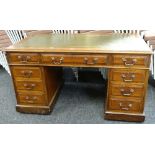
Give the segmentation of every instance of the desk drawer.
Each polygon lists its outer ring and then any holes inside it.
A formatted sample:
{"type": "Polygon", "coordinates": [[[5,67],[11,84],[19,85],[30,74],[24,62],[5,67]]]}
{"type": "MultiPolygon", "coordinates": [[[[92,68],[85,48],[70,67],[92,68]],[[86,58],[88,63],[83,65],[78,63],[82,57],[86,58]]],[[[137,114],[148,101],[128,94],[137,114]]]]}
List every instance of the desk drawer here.
{"type": "Polygon", "coordinates": [[[131,84],[111,84],[111,95],[115,96],[134,97],[143,97],[144,95],[144,85],[142,84],[133,84],[135,85],[131,84]]]}
{"type": "Polygon", "coordinates": [[[56,65],[64,65],[62,64],[69,65],[85,65],[83,66],[87,65],[89,66],[90,65],[106,65],[107,63],[108,56],[106,55],[71,55],[55,54],[42,54],[41,59],[42,57],[42,63],[56,65]]]}
{"type": "Polygon", "coordinates": [[[18,98],[19,104],[28,105],[46,105],[45,95],[40,93],[41,94],[37,93],[31,93],[33,92],[29,93],[18,93],[18,98]]]}
{"type": "Polygon", "coordinates": [[[42,54],[41,59],[42,59],[42,63],[49,64],[57,65],[68,64],[74,63],[74,57],[71,55],[63,55],[59,54],[61,55],[55,54],[42,54]]]}
{"type": "Polygon", "coordinates": [[[12,72],[14,76],[15,79],[20,79],[24,78],[29,79],[34,79],[36,80],[39,79],[37,80],[41,79],[41,69],[38,67],[12,67],[12,72]]]}
{"type": "Polygon", "coordinates": [[[11,53],[7,55],[9,56],[8,57],[9,63],[14,64],[38,64],[40,60],[40,58],[38,54],[26,53],[21,53],[23,54],[19,53],[11,53]]]}
{"type": "Polygon", "coordinates": [[[146,72],[145,70],[133,70],[129,69],[131,70],[125,69],[111,69],[111,75],[110,77],[112,81],[116,81],[129,83],[134,82],[139,82],[143,83],[145,82],[146,72]]]}
{"type": "Polygon", "coordinates": [[[88,66],[92,66],[95,65],[93,66],[98,65],[107,65],[108,60],[108,56],[106,55],[80,55],[76,57],[76,64],[82,64],[88,66]]]}
{"type": "Polygon", "coordinates": [[[36,91],[43,91],[44,89],[43,90],[43,85],[42,81],[17,81],[15,82],[17,90],[21,90],[36,91]]]}
{"type": "Polygon", "coordinates": [[[141,67],[149,67],[149,59],[150,57],[146,55],[143,56],[139,55],[138,56],[134,55],[113,55],[112,58],[112,65],[120,66],[129,67],[136,67],[134,66],[141,67]]]}
{"type": "Polygon", "coordinates": [[[127,98],[128,99],[121,98],[117,98],[113,97],[109,99],[109,103],[108,108],[107,110],[115,112],[131,113],[142,113],[143,111],[143,101],[141,99],[137,99],[135,98],[131,99],[127,98]]]}

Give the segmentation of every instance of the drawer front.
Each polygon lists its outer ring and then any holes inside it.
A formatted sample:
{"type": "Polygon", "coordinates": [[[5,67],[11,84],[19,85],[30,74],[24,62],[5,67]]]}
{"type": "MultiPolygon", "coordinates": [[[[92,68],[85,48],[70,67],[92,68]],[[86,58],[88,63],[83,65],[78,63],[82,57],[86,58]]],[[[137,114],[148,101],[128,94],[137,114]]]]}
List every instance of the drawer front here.
{"type": "Polygon", "coordinates": [[[131,97],[143,97],[144,95],[144,86],[143,84],[139,85],[125,84],[111,84],[111,95],[116,96],[131,97]]]}
{"type": "Polygon", "coordinates": [[[131,55],[113,55],[112,58],[112,64],[117,66],[132,67],[136,67],[134,66],[141,67],[149,67],[149,58],[151,57],[144,55],[146,56],[139,56],[133,55],[135,56],[131,55]]]}
{"type": "Polygon", "coordinates": [[[81,64],[90,66],[92,65],[96,66],[94,65],[107,65],[108,60],[108,56],[106,55],[101,55],[103,56],[99,55],[80,55],[75,58],[77,59],[75,59],[77,64],[81,64]]]}
{"type": "Polygon", "coordinates": [[[45,96],[43,94],[33,93],[29,94],[31,93],[18,93],[18,98],[19,104],[28,105],[46,105],[45,96]]]}
{"type": "Polygon", "coordinates": [[[117,81],[130,83],[133,82],[139,82],[143,83],[145,82],[146,72],[145,70],[136,70],[120,69],[111,69],[111,75],[110,77],[112,81],[117,81]]]}
{"type": "Polygon", "coordinates": [[[30,79],[39,79],[37,80],[41,79],[41,69],[38,67],[12,67],[12,72],[14,76],[14,78],[19,79],[23,78],[30,79]]]}
{"type": "Polygon", "coordinates": [[[130,99],[118,98],[112,97],[114,98],[110,98],[109,101],[108,108],[107,110],[115,112],[130,113],[142,113],[143,111],[143,104],[142,100],[138,99],[130,99]]]}
{"type": "Polygon", "coordinates": [[[17,90],[21,90],[36,91],[43,91],[44,90],[43,87],[44,89],[42,82],[40,81],[17,81],[15,82],[17,89],[17,90]]]}
{"type": "Polygon", "coordinates": [[[108,56],[106,55],[101,55],[103,56],[99,55],[64,55],[48,54],[42,54],[42,63],[56,65],[71,64],[72,66],[72,64],[76,65],[77,64],[86,66],[84,65],[106,65],[107,63],[108,56]]]}
{"type": "Polygon", "coordinates": [[[74,62],[73,56],[69,55],[64,55],[50,54],[42,54],[41,57],[42,63],[48,64],[59,65],[65,64],[69,64],[74,62]]]}
{"type": "Polygon", "coordinates": [[[8,55],[8,57],[9,63],[14,64],[38,64],[40,60],[40,58],[38,54],[24,53],[25,54],[16,53],[12,53],[8,55]]]}

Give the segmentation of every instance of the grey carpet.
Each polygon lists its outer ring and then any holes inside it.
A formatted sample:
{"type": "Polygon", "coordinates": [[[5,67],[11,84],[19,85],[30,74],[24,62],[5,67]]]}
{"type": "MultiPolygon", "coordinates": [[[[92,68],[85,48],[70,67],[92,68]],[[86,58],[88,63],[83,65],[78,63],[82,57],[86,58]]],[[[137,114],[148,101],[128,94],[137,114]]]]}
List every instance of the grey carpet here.
{"type": "MultiPolygon", "coordinates": [[[[105,94],[104,90],[105,90],[104,86],[100,84],[77,83],[68,83],[70,82],[65,83],[57,100],[56,105],[53,111],[50,115],[23,114],[23,113],[16,112],[15,108],[16,102],[15,95],[13,89],[13,87],[10,76],[6,72],[4,69],[0,69],[0,123],[6,124],[10,123],[19,124],[57,124],[55,123],[67,124],[71,123],[72,124],[80,123],[91,124],[130,124],[134,122],[111,121],[103,119],[104,98],[103,95],[105,94]]],[[[155,123],[155,88],[149,84],[148,90],[148,94],[147,96],[145,109],[146,117],[145,122],[139,124],[148,123],[155,123]]]]}

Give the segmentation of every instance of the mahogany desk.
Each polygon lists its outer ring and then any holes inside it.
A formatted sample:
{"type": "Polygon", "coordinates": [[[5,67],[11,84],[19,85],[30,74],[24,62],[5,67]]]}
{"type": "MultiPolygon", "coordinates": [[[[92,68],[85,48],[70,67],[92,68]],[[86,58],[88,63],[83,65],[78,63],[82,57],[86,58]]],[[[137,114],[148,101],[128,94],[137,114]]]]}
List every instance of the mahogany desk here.
{"type": "Polygon", "coordinates": [[[62,67],[66,66],[73,67],[87,67],[108,68],[108,84],[104,118],[114,120],[137,121],[144,121],[145,117],[144,112],[144,106],[149,74],[150,57],[152,52],[142,38],[134,35],[119,34],[107,35],[95,35],[77,34],[73,35],[63,34],[58,35],[58,34],[42,34],[29,37],[16,44],[9,47],[5,50],[11,71],[17,100],[16,110],[20,112],[29,113],[47,114],[51,111],[62,82],[62,67]]]}

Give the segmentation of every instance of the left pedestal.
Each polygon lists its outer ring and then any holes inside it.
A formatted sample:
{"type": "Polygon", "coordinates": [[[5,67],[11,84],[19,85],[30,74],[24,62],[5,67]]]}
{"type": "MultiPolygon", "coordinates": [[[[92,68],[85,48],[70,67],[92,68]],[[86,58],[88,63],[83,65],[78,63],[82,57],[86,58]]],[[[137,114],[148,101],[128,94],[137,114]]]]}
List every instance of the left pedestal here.
{"type": "Polygon", "coordinates": [[[60,87],[62,83],[62,72],[61,68],[53,67],[44,67],[16,66],[10,66],[15,90],[17,101],[16,110],[20,112],[27,113],[45,114],[49,114],[53,108],[55,101],[56,98],[58,94],[60,87]]]}

